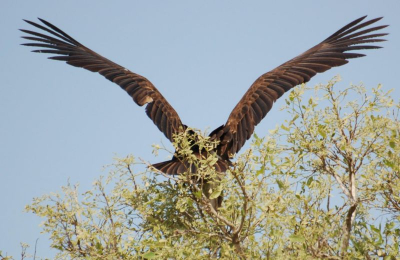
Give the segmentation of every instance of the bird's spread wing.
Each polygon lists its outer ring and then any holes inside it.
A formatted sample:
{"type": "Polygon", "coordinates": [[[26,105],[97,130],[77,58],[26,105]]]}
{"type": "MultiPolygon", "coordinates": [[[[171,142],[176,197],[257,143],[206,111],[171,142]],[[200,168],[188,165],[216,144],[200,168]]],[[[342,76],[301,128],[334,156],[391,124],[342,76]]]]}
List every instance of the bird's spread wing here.
{"type": "Polygon", "coordinates": [[[99,73],[109,80],[117,84],[131,96],[135,103],[141,106],[147,104],[146,109],[146,113],[163,134],[172,141],[173,134],[180,132],[185,128],[180,119],[177,113],[173,108],[149,80],[142,76],[132,72],[100,55],[86,47],[52,24],[40,18],[39,19],[45,26],[30,21],[24,20],[28,23],[48,33],[49,35],[28,30],[20,30],[29,35],[21,37],[33,42],[23,44],[23,45],[41,48],[32,52],[53,54],[57,56],[48,57],[51,59],[63,61],[71,65],[99,73]]]}
{"type": "Polygon", "coordinates": [[[220,140],[219,148],[219,154],[226,157],[231,157],[240,150],[244,144],[251,136],[254,131],[254,127],[265,117],[272,107],[274,102],[285,93],[297,85],[307,82],[317,73],[323,72],[333,67],[344,65],[348,62],[348,59],[361,57],[366,55],[352,52],[351,51],[382,48],[378,46],[368,45],[370,43],[386,41],[380,37],[387,35],[386,33],[371,33],[387,27],[387,25],[365,28],[368,26],[380,20],[381,18],[374,19],[360,23],[367,16],[364,16],[350,23],[317,45],[291,60],[283,64],[271,71],[260,76],[251,86],[230,114],[226,124],[213,131],[210,136],[215,139],[220,140]]]}

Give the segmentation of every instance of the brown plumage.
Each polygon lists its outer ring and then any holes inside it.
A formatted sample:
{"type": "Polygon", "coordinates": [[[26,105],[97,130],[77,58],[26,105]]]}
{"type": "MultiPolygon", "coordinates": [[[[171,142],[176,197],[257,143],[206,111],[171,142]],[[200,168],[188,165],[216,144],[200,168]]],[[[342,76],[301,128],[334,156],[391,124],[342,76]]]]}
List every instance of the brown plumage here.
{"type": "MultiPolygon", "coordinates": [[[[270,110],[277,99],[295,86],[309,81],[316,73],[320,73],[334,67],[346,64],[348,59],[361,57],[366,55],[349,52],[361,50],[382,48],[378,46],[367,44],[385,41],[382,37],[387,33],[372,33],[388,26],[386,25],[366,28],[383,18],[377,18],[361,23],[366,15],[348,24],[320,43],[289,61],[284,63],[273,70],[262,75],[254,82],[230,114],[226,123],[213,131],[209,136],[214,140],[218,140],[219,144],[216,150],[219,160],[215,165],[217,172],[225,172],[231,164],[229,160],[240,150],[253,133],[255,128],[270,110]]],[[[32,52],[55,54],[50,59],[65,61],[71,65],[99,73],[109,80],[117,84],[131,96],[135,103],[141,106],[146,105],[146,113],[163,134],[172,142],[174,134],[185,131],[187,127],[182,123],[177,113],[151,82],[144,77],[132,72],[100,55],[81,44],[67,34],[43,19],[39,19],[45,26],[30,21],[26,22],[50,34],[48,35],[28,30],[20,30],[29,35],[22,37],[33,42],[23,44],[23,45],[41,48],[32,52]]],[[[180,158],[174,156],[172,160],[155,164],[153,166],[163,172],[169,174],[181,174],[190,168],[193,173],[196,169],[180,158]]],[[[199,147],[193,146],[193,152],[200,155],[199,147]]],[[[221,198],[213,200],[213,205],[220,204],[221,198]]]]}

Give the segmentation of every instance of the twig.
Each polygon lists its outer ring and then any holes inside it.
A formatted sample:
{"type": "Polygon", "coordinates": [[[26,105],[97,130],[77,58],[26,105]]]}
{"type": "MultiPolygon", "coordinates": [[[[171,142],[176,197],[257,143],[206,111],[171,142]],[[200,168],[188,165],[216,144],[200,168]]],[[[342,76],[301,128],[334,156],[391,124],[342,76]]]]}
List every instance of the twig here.
{"type": "Polygon", "coordinates": [[[36,258],[36,257],[37,243],[39,239],[38,237],[35,242],[34,254],[33,259],[35,260],[36,258]]]}

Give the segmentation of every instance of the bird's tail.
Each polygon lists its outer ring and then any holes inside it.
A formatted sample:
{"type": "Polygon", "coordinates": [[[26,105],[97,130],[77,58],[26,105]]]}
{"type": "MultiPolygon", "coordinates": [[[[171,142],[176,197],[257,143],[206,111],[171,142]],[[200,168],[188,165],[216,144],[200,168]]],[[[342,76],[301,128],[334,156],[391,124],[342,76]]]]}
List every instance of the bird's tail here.
{"type": "MultiPolygon", "coordinates": [[[[151,165],[158,170],[166,174],[171,175],[176,175],[181,174],[188,171],[188,169],[191,169],[191,173],[196,172],[196,167],[192,164],[191,166],[188,162],[182,161],[174,157],[172,160],[162,162],[151,165]]],[[[214,167],[217,171],[221,173],[225,172],[228,168],[229,162],[222,160],[218,160],[214,167]]],[[[217,211],[221,205],[223,200],[223,196],[221,191],[221,195],[218,197],[210,200],[212,207],[217,211]]],[[[207,198],[209,198],[211,194],[210,191],[214,190],[210,183],[205,183],[203,186],[203,191],[207,198]]]]}
{"type": "MultiPolygon", "coordinates": [[[[196,172],[196,168],[194,164],[190,164],[186,161],[182,161],[174,157],[174,158],[168,161],[166,161],[154,164],[152,166],[158,170],[166,174],[171,175],[178,175],[188,171],[190,169],[191,172],[194,173],[196,172]]],[[[216,171],[221,173],[226,172],[231,162],[226,160],[220,159],[219,159],[214,166],[216,171]]]]}
{"type": "MultiPolygon", "coordinates": [[[[171,175],[178,175],[188,171],[189,168],[193,168],[193,166],[189,165],[189,163],[174,158],[171,160],[162,162],[151,165],[158,170],[166,174],[171,175]]],[[[192,169],[192,172],[194,172],[194,169],[192,169]]]]}

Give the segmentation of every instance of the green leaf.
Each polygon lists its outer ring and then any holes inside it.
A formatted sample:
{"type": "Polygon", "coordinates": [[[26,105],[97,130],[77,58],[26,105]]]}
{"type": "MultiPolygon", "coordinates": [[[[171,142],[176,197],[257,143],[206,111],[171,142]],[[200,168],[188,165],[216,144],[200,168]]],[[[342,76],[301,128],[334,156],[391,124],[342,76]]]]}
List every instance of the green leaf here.
{"type": "Polygon", "coordinates": [[[383,161],[385,165],[391,168],[394,168],[394,163],[388,160],[384,159],[383,161]]]}
{"type": "Polygon", "coordinates": [[[389,143],[390,147],[394,149],[395,147],[395,142],[394,141],[390,141],[389,143]]]}
{"type": "Polygon", "coordinates": [[[318,132],[322,137],[326,138],[326,133],[323,126],[321,125],[319,125],[318,128],[318,132]]]}
{"type": "Polygon", "coordinates": [[[286,125],[281,125],[281,128],[284,130],[288,131],[291,129],[285,126],[286,125]]]}
{"type": "Polygon", "coordinates": [[[200,199],[202,196],[202,191],[200,190],[198,191],[193,193],[197,199],[200,199]]]}
{"type": "Polygon", "coordinates": [[[387,232],[389,230],[393,229],[395,227],[395,223],[393,222],[388,222],[387,224],[386,222],[385,231],[387,232]]]}
{"type": "Polygon", "coordinates": [[[142,255],[145,259],[154,259],[156,256],[154,252],[147,252],[146,254],[142,255]]]}
{"type": "Polygon", "coordinates": [[[276,180],[277,183],[280,189],[283,189],[285,186],[283,182],[279,180],[276,180]]]}
{"type": "Polygon", "coordinates": [[[210,197],[208,198],[213,199],[214,199],[219,197],[222,191],[221,187],[217,187],[217,189],[211,193],[210,197]]]}
{"type": "Polygon", "coordinates": [[[307,182],[307,186],[311,186],[309,185],[314,181],[313,177],[309,177],[311,178],[308,178],[307,182]]]}
{"type": "Polygon", "coordinates": [[[103,250],[102,246],[100,242],[96,242],[95,246],[97,250],[98,255],[99,254],[103,254],[103,250]]]}
{"type": "Polygon", "coordinates": [[[377,233],[380,233],[380,230],[373,225],[370,225],[371,230],[377,233]]]}
{"type": "Polygon", "coordinates": [[[304,237],[300,235],[292,234],[290,237],[289,235],[289,239],[293,242],[299,242],[301,243],[305,241],[305,238],[304,237]]]}
{"type": "Polygon", "coordinates": [[[265,166],[263,164],[262,167],[258,170],[256,172],[256,176],[259,176],[260,174],[264,174],[265,170],[265,166]]]}

